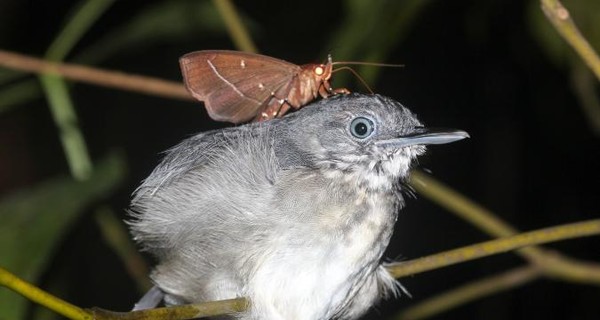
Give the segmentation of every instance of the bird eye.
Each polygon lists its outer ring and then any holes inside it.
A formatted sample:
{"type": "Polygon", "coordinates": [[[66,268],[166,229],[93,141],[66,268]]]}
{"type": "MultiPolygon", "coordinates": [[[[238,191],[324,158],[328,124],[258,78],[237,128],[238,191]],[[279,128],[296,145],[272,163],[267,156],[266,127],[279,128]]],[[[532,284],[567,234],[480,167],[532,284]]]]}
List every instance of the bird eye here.
{"type": "Polygon", "coordinates": [[[369,119],[364,117],[358,117],[353,119],[350,125],[350,131],[353,136],[360,139],[364,139],[368,137],[372,134],[374,130],[374,126],[373,122],[369,119]]]}

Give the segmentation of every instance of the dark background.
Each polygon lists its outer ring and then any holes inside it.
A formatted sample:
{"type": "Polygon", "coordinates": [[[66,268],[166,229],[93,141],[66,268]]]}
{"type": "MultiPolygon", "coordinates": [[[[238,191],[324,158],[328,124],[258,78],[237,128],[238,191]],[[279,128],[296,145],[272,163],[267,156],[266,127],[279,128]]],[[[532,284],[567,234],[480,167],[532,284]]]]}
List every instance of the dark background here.
{"type": "MultiPolygon", "coordinates": [[[[600,175],[599,130],[591,127],[581,102],[586,95],[598,99],[598,85],[542,15],[537,1],[423,1],[412,14],[407,14],[408,1],[373,1],[374,8],[357,15],[349,14],[349,1],[236,1],[260,52],[296,63],[321,62],[330,52],[336,60],[374,61],[405,64],[404,69],[378,68],[379,78],[367,78],[374,91],[402,102],[429,126],[460,128],[470,132],[472,139],[449,145],[433,147],[420,161],[421,168],[494,212],[522,231],[598,217],[598,186],[600,175]],[[367,30],[371,34],[350,51],[340,40],[344,31],[367,30]],[[592,92],[577,93],[577,76],[591,84],[592,92]],[[406,19],[397,30],[392,28],[396,19],[406,19]],[[377,42],[379,36],[395,35],[393,39],[377,42]]],[[[200,103],[184,102],[76,83],[72,84],[71,93],[92,160],[96,160],[115,150],[125,155],[128,171],[125,181],[107,202],[124,219],[131,193],[160,160],[161,152],[193,133],[229,125],[211,121],[200,103]]],[[[194,3],[186,0],[157,1],[117,1],[85,35],[67,59],[111,69],[180,81],[178,58],[189,51],[208,49],[235,49],[215,14],[211,23],[192,13],[175,23],[185,24],[183,31],[157,35],[110,50],[104,46],[143,10],[166,3],[194,3]],[[106,48],[102,57],[90,57],[106,48]]],[[[97,306],[114,310],[126,311],[140,295],[114,252],[104,242],[90,212],[84,212],[62,239],[38,284],[80,307],[97,306]]],[[[70,172],[44,96],[40,93],[0,113],[0,196],[25,189],[52,177],[70,172]]],[[[473,318],[494,319],[600,319],[600,292],[597,286],[542,279],[446,312],[435,319],[473,318]]],[[[388,254],[389,258],[406,260],[489,239],[490,237],[424,198],[410,199],[399,219],[388,254]]],[[[30,1],[0,0],[0,48],[41,57],[76,7],[77,1],[30,1]]],[[[413,295],[383,302],[366,318],[383,319],[434,294],[526,263],[515,254],[505,254],[410,277],[401,281],[413,295]]],[[[597,238],[586,238],[548,245],[572,257],[598,261],[600,245],[597,238]]],[[[574,19],[593,36],[590,12],[593,0],[572,2],[574,19]]],[[[367,91],[352,81],[344,84],[357,91],[367,91]]],[[[175,25],[164,25],[167,31],[175,25]]]]}

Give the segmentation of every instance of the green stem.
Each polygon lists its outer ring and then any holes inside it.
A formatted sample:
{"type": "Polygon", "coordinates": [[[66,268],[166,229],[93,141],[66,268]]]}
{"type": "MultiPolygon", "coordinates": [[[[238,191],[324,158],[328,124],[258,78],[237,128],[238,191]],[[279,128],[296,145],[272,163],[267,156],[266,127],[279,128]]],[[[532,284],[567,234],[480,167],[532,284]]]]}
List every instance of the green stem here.
{"type": "MultiPolygon", "coordinates": [[[[62,77],[46,74],[39,77],[43,88],[49,101],[51,113],[58,128],[62,145],[72,174],[76,179],[81,180],[89,178],[93,168],[84,138],[78,125],[76,113],[70,98],[67,86],[62,77]]],[[[47,51],[46,59],[56,61],[63,60],[83,35],[115,0],[87,0],[78,10],[55,39],[47,51]]]]}
{"type": "Polygon", "coordinates": [[[47,74],[40,76],[42,87],[49,101],[50,108],[54,121],[59,129],[59,133],[67,161],[70,167],[72,176],[79,181],[85,180],[89,178],[93,169],[85,141],[78,125],[77,117],[70,99],[67,86],[61,77],[54,75],[47,74]]]}
{"type": "Polygon", "coordinates": [[[213,0],[213,2],[219,12],[225,23],[227,28],[236,48],[246,52],[257,53],[258,51],[249,34],[243,24],[234,4],[229,0],[213,0]]]}
{"type": "Polygon", "coordinates": [[[67,55],[81,38],[107,9],[113,4],[115,0],[89,0],[84,2],[81,6],[68,22],[47,50],[45,57],[47,60],[60,61],[64,60],[67,55]]]}

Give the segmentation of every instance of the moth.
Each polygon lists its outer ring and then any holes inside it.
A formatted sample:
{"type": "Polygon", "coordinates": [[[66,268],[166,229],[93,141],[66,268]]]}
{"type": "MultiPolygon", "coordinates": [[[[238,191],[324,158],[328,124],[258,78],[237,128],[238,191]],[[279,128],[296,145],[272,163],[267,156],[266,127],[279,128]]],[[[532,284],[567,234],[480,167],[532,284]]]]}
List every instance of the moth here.
{"type": "Polygon", "coordinates": [[[348,90],[344,88],[333,89],[329,81],[332,75],[334,64],[330,55],[324,64],[311,63],[302,65],[297,65],[286,61],[263,55],[236,51],[218,50],[209,50],[192,52],[181,57],[179,61],[186,89],[197,99],[203,101],[210,117],[215,120],[236,123],[240,123],[252,120],[261,121],[283,116],[292,108],[297,110],[319,96],[326,98],[335,94],[348,94],[348,90]]]}

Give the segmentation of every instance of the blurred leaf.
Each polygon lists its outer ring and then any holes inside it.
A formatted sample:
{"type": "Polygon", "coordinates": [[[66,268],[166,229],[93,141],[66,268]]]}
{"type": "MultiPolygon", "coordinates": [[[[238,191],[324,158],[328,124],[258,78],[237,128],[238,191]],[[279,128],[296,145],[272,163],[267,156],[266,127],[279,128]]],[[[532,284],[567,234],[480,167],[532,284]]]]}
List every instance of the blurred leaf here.
{"type": "Polygon", "coordinates": [[[73,13],[69,15],[69,17],[65,26],[51,44],[45,55],[47,59],[55,61],[63,61],[72,49],[80,40],[83,36],[100,17],[101,15],[105,13],[115,0],[84,0],[80,3],[80,7],[75,9],[73,13]]]}
{"type": "Polygon", "coordinates": [[[30,75],[24,72],[7,69],[0,69],[0,114],[9,111],[13,107],[41,96],[41,93],[39,89],[39,84],[31,78],[22,80],[22,79],[30,75]]]}
{"type": "MultiPolygon", "coordinates": [[[[28,281],[35,282],[53,255],[56,247],[73,222],[86,207],[91,203],[108,196],[118,185],[125,173],[124,161],[120,157],[112,156],[100,163],[89,180],[82,182],[78,182],[68,177],[56,178],[36,186],[29,190],[24,190],[0,199],[0,265],[18,274],[18,276],[28,281]]],[[[0,292],[0,320],[21,319],[27,302],[25,299],[12,292],[2,288],[0,292]]]]}
{"type": "Polygon", "coordinates": [[[120,26],[80,54],[78,60],[88,62],[96,62],[129,48],[144,47],[151,43],[165,42],[170,43],[192,38],[198,39],[204,35],[226,34],[225,26],[214,7],[210,1],[197,1],[179,0],[177,1],[166,1],[147,6],[143,8],[125,24],[120,26]]]}
{"type": "Polygon", "coordinates": [[[25,73],[20,71],[7,69],[0,69],[0,85],[2,85],[8,83],[24,76],[28,74],[25,73]]]}
{"type": "Polygon", "coordinates": [[[41,97],[41,93],[39,84],[36,80],[28,79],[9,85],[3,86],[0,92],[0,114],[1,114],[10,110],[14,107],[18,105],[37,98],[41,97]]]}

